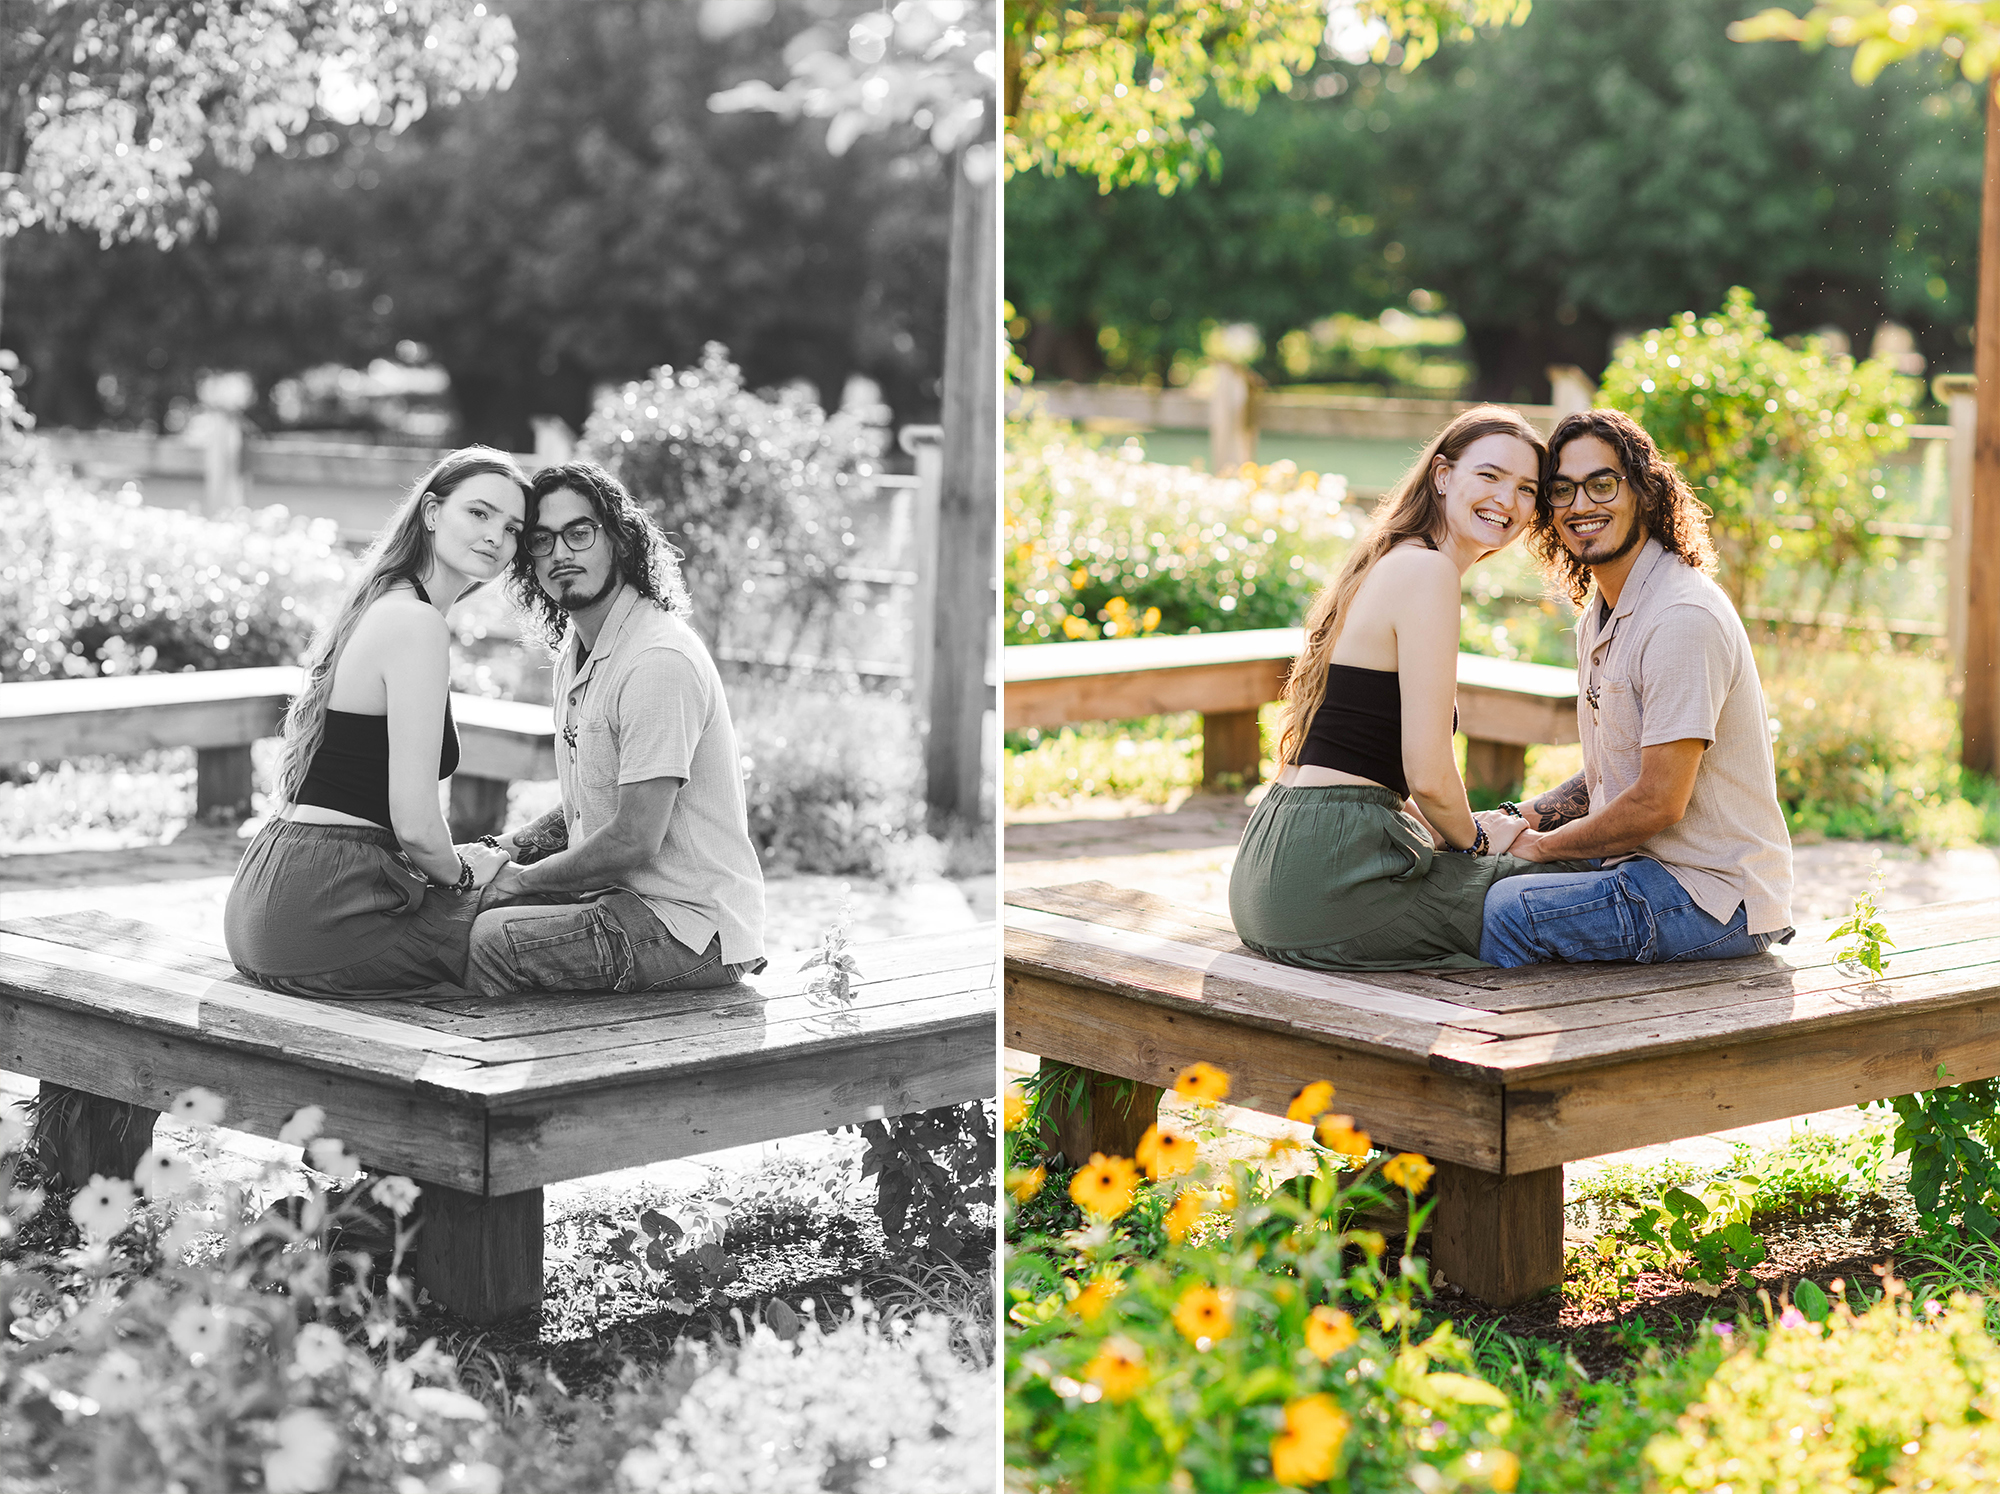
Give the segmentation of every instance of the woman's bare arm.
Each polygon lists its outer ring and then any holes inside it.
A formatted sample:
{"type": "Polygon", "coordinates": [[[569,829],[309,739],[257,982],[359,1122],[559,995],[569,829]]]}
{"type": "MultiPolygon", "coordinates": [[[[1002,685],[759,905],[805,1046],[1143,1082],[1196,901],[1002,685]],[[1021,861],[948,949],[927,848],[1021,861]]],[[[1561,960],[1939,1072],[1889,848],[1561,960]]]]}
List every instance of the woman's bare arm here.
{"type": "Polygon", "coordinates": [[[1379,582],[1388,583],[1392,624],[1395,630],[1401,711],[1403,767],[1411,796],[1428,824],[1453,848],[1464,849],[1475,843],[1476,830],[1453,752],[1453,726],[1460,611],[1459,577],[1455,566],[1441,555],[1426,551],[1400,550],[1378,562],[1379,582]]]}
{"type": "Polygon", "coordinates": [[[440,805],[438,770],[449,684],[449,628],[434,607],[392,594],[376,602],[361,625],[372,633],[368,644],[385,643],[384,632],[394,630],[395,647],[368,647],[368,656],[379,661],[385,692],[389,746],[389,799],[392,830],[415,865],[436,883],[455,883],[460,875],[459,862],[440,805]]]}

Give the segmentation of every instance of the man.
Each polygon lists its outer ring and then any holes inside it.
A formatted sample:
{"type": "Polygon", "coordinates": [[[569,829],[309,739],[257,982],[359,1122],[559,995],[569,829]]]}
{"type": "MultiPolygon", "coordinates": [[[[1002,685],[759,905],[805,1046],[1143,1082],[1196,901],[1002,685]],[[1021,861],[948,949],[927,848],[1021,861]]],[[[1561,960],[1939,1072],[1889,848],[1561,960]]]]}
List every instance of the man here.
{"type": "Polygon", "coordinates": [[[640,991],[713,987],[763,969],[763,889],[758,859],[749,835],[737,743],[715,665],[685,618],[690,606],[674,549],[616,479],[594,464],[574,463],[545,469],[535,479],[510,592],[536,630],[555,648],[554,701],[561,807],[493,842],[514,859],[494,879],[472,931],[466,986],[480,995],[525,990],[640,991]]]}
{"type": "Polygon", "coordinates": [[[1584,611],[1579,621],[1579,725],[1585,771],[1527,806],[1502,806],[1527,822],[1508,849],[1529,861],[1598,860],[1597,871],[1518,876],[1495,883],[1485,900],[1481,958],[1499,967],[1553,961],[1718,959],[1754,954],[1790,938],[1791,848],[1776,790],[1766,708],[1747,634],[1726,596],[1706,575],[1715,565],[1702,505],[1639,425],[1620,412],[1595,410],[1565,417],[1551,436],[1549,481],[1528,542],[1584,611]]]}

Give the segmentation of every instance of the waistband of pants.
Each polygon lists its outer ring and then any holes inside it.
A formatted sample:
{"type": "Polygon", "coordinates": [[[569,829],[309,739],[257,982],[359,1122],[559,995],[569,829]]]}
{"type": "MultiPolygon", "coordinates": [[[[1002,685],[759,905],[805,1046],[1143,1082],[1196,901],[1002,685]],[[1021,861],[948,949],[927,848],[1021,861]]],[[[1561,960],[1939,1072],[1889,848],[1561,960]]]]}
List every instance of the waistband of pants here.
{"type": "Polygon", "coordinates": [[[305,823],[274,818],[266,824],[263,833],[281,840],[290,840],[305,843],[352,843],[378,846],[394,852],[400,849],[400,842],[393,831],[379,826],[305,823]]]}
{"type": "Polygon", "coordinates": [[[1377,805],[1392,809],[1400,809],[1406,800],[1389,788],[1376,785],[1336,784],[1301,787],[1284,785],[1274,781],[1267,790],[1267,795],[1295,796],[1325,803],[1345,802],[1377,805]]]}

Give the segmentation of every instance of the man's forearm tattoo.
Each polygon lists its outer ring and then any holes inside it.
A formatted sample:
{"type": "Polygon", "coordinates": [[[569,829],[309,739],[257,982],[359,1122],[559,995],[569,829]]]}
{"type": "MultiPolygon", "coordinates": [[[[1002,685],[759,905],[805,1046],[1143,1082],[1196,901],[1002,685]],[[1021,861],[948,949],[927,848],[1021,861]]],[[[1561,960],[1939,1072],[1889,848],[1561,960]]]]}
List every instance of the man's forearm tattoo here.
{"type": "Polygon", "coordinates": [[[517,864],[528,865],[568,848],[567,822],[559,806],[520,830],[512,831],[509,837],[515,846],[514,859],[517,864]]]}
{"type": "Polygon", "coordinates": [[[1586,817],[1590,812],[1590,794],[1583,775],[1579,773],[1557,788],[1538,797],[1527,806],[1536,817],[1532,822],[1537,829],[1549,832],[1564,824],[1586,817]]]}

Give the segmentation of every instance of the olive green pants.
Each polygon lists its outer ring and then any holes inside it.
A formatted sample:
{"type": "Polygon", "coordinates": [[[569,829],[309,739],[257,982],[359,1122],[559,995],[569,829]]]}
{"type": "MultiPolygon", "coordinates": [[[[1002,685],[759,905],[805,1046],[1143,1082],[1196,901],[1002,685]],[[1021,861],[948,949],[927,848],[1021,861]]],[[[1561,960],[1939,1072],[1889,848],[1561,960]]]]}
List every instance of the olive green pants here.
{"type": "Polygon", "coordinates": [[[1390,789],[1352,784],[1301,788],[1273,784],[1267,790],[1246,826],[1232,869],[1229,888],[1230,912],[1240,939],[1255,952],[1286,964],[1327,970],[1397,970],[1485,968],[1478,956],[1484,898],[1490,885],[1505,877],[1566,869],[1507,856],[1474,856],[1434,851],[1429,834],[1390,789]]]}

